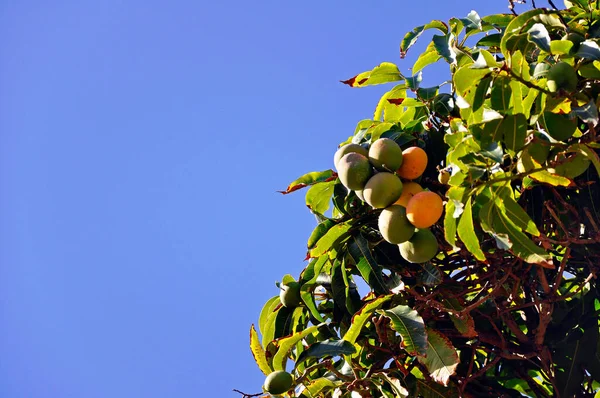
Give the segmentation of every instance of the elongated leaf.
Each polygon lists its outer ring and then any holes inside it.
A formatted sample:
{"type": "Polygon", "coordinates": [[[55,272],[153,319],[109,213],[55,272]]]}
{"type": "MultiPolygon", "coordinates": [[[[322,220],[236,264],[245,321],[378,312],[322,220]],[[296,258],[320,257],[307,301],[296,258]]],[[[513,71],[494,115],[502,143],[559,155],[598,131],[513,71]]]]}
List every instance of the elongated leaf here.
{"type": "Polygon", "coordinates": [[[510,58],[510,52],[508,46],[509,40],[511,40],[514,36],[523,34],[530,28],[526,23],[534,17],[545,12],[545,9],[535,9],[528,11],[521,14],[517,17],[512,20],[507,26],[501,41],[500,47],[502,52],[506,58],[510,58]]]}
{"type": "Polygon", "coordinates": [[[434,35],[432,39],[436,50],[440,56],[444,58],[448,63],[452,64],[456,64],[456,53],[453,47],[454,34],[448,34],[446,35],[434,35]]]}
{"type": "Polygon", "coordinates": [[[290,350],[294,347],[294,345],[298,342],[310,334],[316,332],[319,327],[324,324],[319,324],[307,328],[300,332],[291,335],[286,337],[281,338],[275,341],[274,344],[277,349],[273,359],[273,370],[285,370],[286,366],[285,367],[290,350]]]}
{"type": "MultiPolygon", "coordinates": [[[[262,333],[262,343],[263,347],[267,347],[269,343],[279,338],[289,334],[293,311],[294,310],[282,306],[269,315],[264,325],[264,330],[262,333]]],[[[269,359],[268,355],[266,359],[269,359]]]]}
{"type": "Polygon", "coordinates": [[[311,314],[317,321],[321,322],[325,322],[325,320],[319,312],[314,299],[312,292],[313,287],[310,285],[303,286],[300,294],[302,300],[308,309],[311,314]],[[305,286],[309,291],[305,290],[305,286]]]}
{"type": "Polygon", "coordinates": [[[499,47],[501,42],[502,34],[498,33],[493,33],[495,34],[491,34],[487,35],[481,39],[476,43],[476,47],[488,47],[492,48],[495,47],[499,47]]]}
{"type": "Polygon", "coordinates": [[[347,80],[341,82],[352,87],[362,87],[404,80],[404,78],[395,64],[387,62],[383,62],[372,70],[361,73],[347,80]]]}
{"type": "Polygon", "coordinates": [[[444,225],[444,235],[447,242],[454,247],[456,247],[457,219],[454,217],[455,207],[455,203],[453,200],[449,200],[445,206],[444,225]]]}
{"type": "Polygon", "coordinates": [[[596,41],[591,39],[585,41],[581,43],[576,56],[579,57],[592,60],[600,60],[600,47],[596,41]]]}
{"type": "Polygon", "coordinates": [[[537,47],[544,51],[549,52],[551,48],[550,45],[551,39],[547,29],[544,24],[539,23],[535,23],[527,32],[529,41],[534,43],[537,47]]]}
{"type": "Polygon", "coordinates": [[[349,312],[346,306],[346,290],[348,287],[346,281],[343,274],[344,272],[344,265],[342,261],[336,260],[332,268],[331,275],[331,285],[332,295],[334,303],[341,311],[345,312],[349,312]]]}
{"type": "Polygon", "coordinates": [[[263,307],[260,314],[259,319],[258,327],[260,332],[264,335],[266,324],[268,318],[274,311],[277,306],[280,305],[280,300],[279,295],[277,295],[268,300],[263,307]]]}
{"type": "Polygon", "coordinates": [[[324,214],[330,207],[331,199],[333,195],[334,189],[336,182],[335,180],[316,184],[311,186],[307,192],[305,198],[307,207],[313,211],[319,214],[324,214]]]}
{"type": "Polygon", "coordinates": [[[361,330],[374,312],[381,307],[381,305],[390,300],[394,295],[387,295],[379,297],[372,301],[364,305],[352,318],[351,325],[343,337],[343,341],[344,340],[354,344],[360,334],[361,330]]]}
{"type": "Polygon", "coordinates": [[[460,238],[470,252],[480,261],[485,261],[486,257],[481,249],[479,240],[476,234],[473,222],[471,197],[469,197],[465,206],[459,222],[457,231],[460,238]]]}
{"type": "Polygon", "coordinates": [[[550,255],[542,248],[534,244],[501,210],[498,206],[493,206],[494,211],[493,224],[494,231],[501,234],[506,234],[510,240],[511,244],[511,251],[520,258],[529,263],[537,264],[549,268],[554,268],[550,255]]]}
{"type": "Polygon", "coordinates": [[[445,386],[448,386],[449,378],[455,373],[459,360],[456,350],[448,338],[435,329],[427,329],[427,343],[426,356],[419,356],[417,360],[426,366],[433,380],[445,386]]]}
{"type": "Polygon", "coordinates": [[[539,236],[540,232],[537,227],[533,221],[529,216],[516,201],[509,197],[503,197],[501,200],[506,214],[511,221],[519,228],[535,236],[539,236]]]}
{"type": "Polygon", "coordinates": [[[300,177],[291,183],[289,185],[285,191],[278,191],[283,194],[288,194],[295,191],[305,187],[311,185],[321,182],[329,181],[333,179],[337,178],[337,174],[332,171],[334,170],[324,170],[326,171],[308,173],[300,177]]]}
{"type": "Polygon", "coordinates": [[[457,315],[464,308],[456,298],[453,298],[442,301],[447,308],[454,310],[449,315],[453,323],[459,332],[464,336],[470,338],[477,336],[477,333],[475,329],[475,325],[473,317],[468,313],[457,315]]]}
{"type": "Polygon", "coordinates": [[[355,262],[356,266],[364,280],[368,283],[375,293],[379,295],[388,293],[384,279],[383,280],[382,270],[376,261],[372,254],[367,241],[362,235],[359,234],[354,237],[352,241],[348,246],[348,251],[350,255],[355,262]]]}
{"type": "Polygon", "coordinates": [[[448,26],[442,21],[434,20],[429,23],[425,25],[420,26],[414,29],[410,32],[405,35],[401,43],[400,50],[401,58],[404,58],[407,52],[411,46],[415,44],[420,35],[426,30],[431,29],[437,29],[446,35],[448,32],[448,26]]]}
{"type": "Polygon", "coordinates": [[[454,74],[453,79],[454,84],[457,91],[461,97],[466,98],[470,92],[474,90],[483,78],[491,72],[487,69],[474,69],[467,65],[462,67],[454,74]]]}
{"type": "Polygon", "coordinates": [[[406,92],[408,88],[405,84],[398,84],[394,88],[387,92],[381,97],[374,113],[374,120],[380,121],[383,115],[385,121],[390,121],[391,115],[389,115],[388,108],[392,108],[396,109],[397,107],[392,104],[387,100],[392,99],[406,98],[407,95],[406,92]]]}
{"type": "Polygon", "coordinates": [[[319,257],[327,252],[334,246],[346,237],[348,236],[348,231],[350,230],[351,226],[350,222],[343,222],[345,223],[338,224],[331,228],[327,232],[316,244],[314,248],[309,251],[309,258],[315,258],[319,257]]]}
{"type": "Polygon", "coordinates": [[[424,285],[429,286],[435,286],[439,285],[442,281],[442,275],[440,270],[434,265],[430,262],[427,262],[421,265],[423,272],[421,275],[421,280],[424,285]]]}
{"type": "Polygon", "coordinates": [[[426,355],[427,347],[427,336],[423,319],[419,316],[417,312],[408,306],[403,305],[399,305],[389,310],[377,311],[390,319],[392,328],[399,333],[402,338],[403,343],[403,347],[409,355],[426,355]]]}
{"type": "Polygon", "coordinates": [[[311,397],[316,397],[320,396],[319,394],[326,392],[336,387],[340,382],[335,382],[330,380],[326,378],[319,378],[305,384],[308,391],[311,395],[311,397]]]}
{"type": "Polygon", "coordinates": [[[433,42],[427,47],[426,51],[421,54],[420,55],[417,60],[414,64],[412,69],[413,73],[417,73],[427,66],[437,62],[442,58],[438,53],[434,46],[433,42]]]}
{"type": "Polygon", "coordinates": [[[325,340],[325,341],[312,344],[304,351],[300,354],[296,361],[296,366],[309,358],[323,358],[329,356],[338,356],[354,354],[356,351],[355,345],[345,340],[325,340]]]}
{"type": "Polygon", "coordinates": [[[264,349],[261,344],[257,332],[252,324],[250,331],[250,345],[251,351],[256,362],[259,368],[265,375],[269,375],[273,370],[267,361],[264,349]]]}
{"type": "Polygon", "coordinates": [[[578,152],[584,154],[587,158],[591,160],[592,163],[595,167],[600,176],[600,158],[594,150],[588,146],[584,144],[575,144],[569,147],[569,151],[578,152]]]}
{"type": "Polygon", "coordinates": [[[512,90],[510,83],[511,83],[511,79],[507,77],[498,77],[494,82],[491,92],[491,104],[493,109],[498,111],[502,113],[507,111],[511,108],[511,104],[512,90]]]}

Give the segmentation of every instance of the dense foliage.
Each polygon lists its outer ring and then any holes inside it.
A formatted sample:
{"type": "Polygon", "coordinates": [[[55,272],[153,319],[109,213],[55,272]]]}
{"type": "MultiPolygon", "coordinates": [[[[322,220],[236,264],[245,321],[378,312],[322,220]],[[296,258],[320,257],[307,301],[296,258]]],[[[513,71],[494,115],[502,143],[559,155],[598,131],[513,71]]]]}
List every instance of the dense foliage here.
{"type": "MultiPolygon", "coordinates": [[[[412,76],[403,75],[395,64],[385,63],[343,82],[353,88],[392,82],[396,84],[378,102],[372,119],[360,121],[353,135],[340,145],[355,143],[367,150],[383,137],[394,141],[403,150],[419,146],[428,154],[425,170],[415,181],[444,200],[444,215],[427,229],[436,237],[438,251],[430,261],[412,261],[383,235],[378,220],[384,210],[365,203],[366,189],[348,190],[334,169],[309,173],[290,184],[285,194],[307,187],[306,204],[319,221],[308,242],[307,265],[297,278],[286,274],[260,313],[257,330],[252,325],[249,342],[257,365],[269,378],[265,391],[292,397],[520,397],[592,397],[600,388],[600,350],[599,327],[600,299],[600,210],[598,113],[600,86],[600,5],[599,1],[565,0],[566,9],[534,8],[521,13],[491,15],[482,18],[474,11],[464,18],[430,22],[407,33],[400,44],[402,58],[426,29],[436,31],[431,42],[412,67],[412,76]],[[449,63],[449,80],[435,87],[421,87],[423,69],[439,60],[449,63]],[[362,298],[357,291],[366,284],[371,291],[362,298]]],[[[352,155],[368,175],[390,174],[406,188],[409,179],[371,158],[364,164],[364,153],[352,155]]]]}

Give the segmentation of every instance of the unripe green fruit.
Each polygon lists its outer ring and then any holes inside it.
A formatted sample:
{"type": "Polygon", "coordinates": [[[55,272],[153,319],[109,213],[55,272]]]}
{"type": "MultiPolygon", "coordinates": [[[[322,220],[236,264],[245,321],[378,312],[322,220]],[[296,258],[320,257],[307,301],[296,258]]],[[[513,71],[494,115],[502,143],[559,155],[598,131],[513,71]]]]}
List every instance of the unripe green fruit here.
{"type": "Polygon", "coordinates": [[[351,190],[362,190],[371,176],[371,165],[366,157],[358,153],[353,152],[345,155],[338,161],[338,175],[340,180],[345,187],[351,190]]]}
{"type": "Polygon", "coordinates": [[[451,174],[449,171],[445,170],[441,170],[438,175],[438,180],[441,184],[446,185],[447,185],[451,176],[451,174]]]}
{"type": "Polygon", "coordinates": [[[576,91],[578,80],[576,71],[572,66],[564,62],[558,62],[551,67],[548,73],[547,87],[549,91],[554,93],[561,89],[570,92],[576,91]]]}
{"type": "Polygon", "coordinates": [[[398,245],[399,247],[401,256],[410,263],[424,263],[434,258],[438,251],[438,242],[433,233],[428,229],[418,229],[411,238],[411,239],[398,245]]]}
{"type": "Polygon", "coordinates": [[[396,142],[388,138],[380,138],[373,143],[370,148],[368,154],[369,160],[373,165],[373,166],[379,170],[388,170],[395,171],[402,165],[402,150],[396,142]]]}
{"type": "Polygon", "coordinates": [[[397,244],[407,241],[412,237],[415,231],[415,227],[410,222],[406,216],[406,209],[400,205],[393,205],[384,209],[380,214],[378,221],[379,230],[385,240],[390,243],[397,244]]]}
{"type": "Polygon", "coordinates": [[[542,164],[545,162],[548,157],[550,150],[550,142],[546,136],[536,131],[534,134],[536,141],[532,142],[528,147],[527,150],[531,156],[537,163],[542,164]],[[546,142],[547,144],[543,143],[546,142]]]}
{"type": "Polygon", "coordinates": [[[345,155],[349,153],[358,153],[368,158],[368,150],[360,145],[351,143],[352,144],[347,144],[339,148],[336,152],[334,156],[334,165],[337,170],[339,160],[345,155]]]}
{"type": "Polygon", "coordinates": [[[366,184],[363,191],[363,195],[367,203],[374,208],[386,208],[400,198],[402,191],[403,185],[400,179],[394,174],[386,172],[380,172],[371,177],[366,184]]]}
{"type": "Polygon", "coordinates": [[[266,392],[276,395],[285,393],[292,387],[293,379],[290,373],[283,371],[274,371],[267,376],[264,383],[264,388],[266,392]]]}
{"type": "Polygon", "coordinates": [[[454,99],[451,94],[443,93],[437,95],[432,102],[432,108],[435,113],[441,116],[449,116],[454,109],[455,105],[454,99]]]}
{"type": "Polygon", "coordinates": [[[280,301],[283,306],[287,308],[293,308],[297,307],[301,303],[300,288],[300,284],[297,282],[291,282],[286,285],[280,285],[280,301]]]}

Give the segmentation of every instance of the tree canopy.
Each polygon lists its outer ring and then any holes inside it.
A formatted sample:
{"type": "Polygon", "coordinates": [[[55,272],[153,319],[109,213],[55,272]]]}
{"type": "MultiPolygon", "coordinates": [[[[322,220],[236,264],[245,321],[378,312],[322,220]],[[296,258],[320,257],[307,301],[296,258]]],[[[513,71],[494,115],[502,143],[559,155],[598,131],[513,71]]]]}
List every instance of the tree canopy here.
{"type": "Polygon", "coordinates": [[[600,389],[600,285],[597,279],[600,269],[600,139],[598,135],[600,79],[600,1],[566,0],[564,9],[535,7],[518,14],[510,2],[512,13],[481,16],[473,11],[463,18],[432,21],[407,33],[400,42],[401,59],[428,29],[436,33],[406,75],[396,64],[386,62],[342,82],[351,87],[393,84],[376,105],[372,119],[358,121],[355,132],[331,152],[335,168],[305,174],[288,185],[284,195],[306,188],[306,205],[319,221],[307,242],[306,266],[299,276],[284,275],[250,331],[250,348],[259,368],[268,378],[263,391],[290,397],[573,397],[594,396],[600,389]],[[426,67],[439,61],[449,64],[448,80],[433,87],[421,86],[426,67]],[[369,286],[365,296],[358,293],[362,286],[369,286]]]}

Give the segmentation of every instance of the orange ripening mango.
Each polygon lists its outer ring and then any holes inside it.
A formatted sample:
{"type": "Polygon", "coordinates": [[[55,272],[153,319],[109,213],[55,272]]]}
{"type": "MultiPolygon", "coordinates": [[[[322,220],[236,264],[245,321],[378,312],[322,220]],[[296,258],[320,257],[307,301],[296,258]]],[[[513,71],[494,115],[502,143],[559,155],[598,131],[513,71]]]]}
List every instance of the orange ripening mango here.
{"type": "Polygon", "coordinates": [[[437,222],[442,215],[444,206],[441,197],[437,194],[430,191],[424,191],[414,195],[408,202],[406,209],[406,215],[409,221],[416,227],[421,229],[428,228],[437,222]]]}
{"type": "Polygon", "coordinates": [[[423,191],[423,189],[418,183],[414,182],[408,182],[403,185],[403,189],[402,193],[400,197],[394,204],[400,205],[406,208],[409,200],[416,194],[423,191]]]}
{"type": "Polygon", "coordinates": [[[419,147],[410,147],[404,150],[402,154],[402,158],[403,160],[401,166],[397,170],[397,174],[402,178],[412,180],[417,178],[422,175],[426,168],[427,167],[428,159],[426,152],[419,147]]]}

